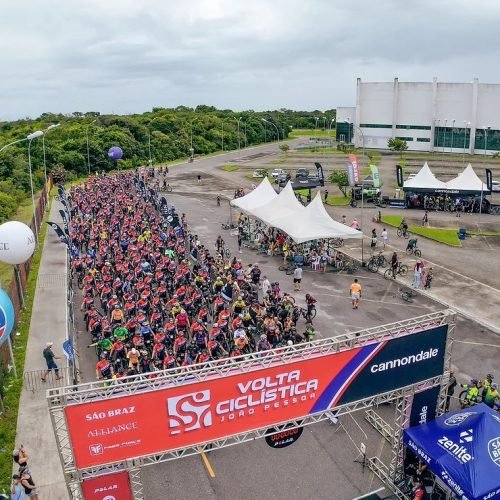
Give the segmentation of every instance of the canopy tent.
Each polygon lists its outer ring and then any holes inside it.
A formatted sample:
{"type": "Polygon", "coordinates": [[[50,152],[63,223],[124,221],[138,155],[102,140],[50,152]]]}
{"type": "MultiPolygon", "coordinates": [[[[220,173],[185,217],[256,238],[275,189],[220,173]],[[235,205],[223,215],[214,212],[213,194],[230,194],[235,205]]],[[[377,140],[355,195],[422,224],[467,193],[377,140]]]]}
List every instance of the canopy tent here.
{"type": "Polygon", "coordinates": [[[404,182],[403,187],[403,191],[422,192],[430,192],[441,189],[447,189],[446,184],[435,177],[428,165],[426,161],[423,166],[413,179],[411,179],[404,182]]]}
{"type": "Polygon", "coordinates": [[[305,209],[303,205],[296,198],[290,182],[288,182],[281,192],[273,199],[264,205],[261,205],[248,212],[253,216],[261,220],[267,225],[281,229],[280,221],[287,219],[294,219],[296,220],[305,209]]]}
{"type": "Polygon", "coordinates": [[[248,193],[247,195],[231,200],[230,204],[238,208],[246,213],[251,213],[251,211],[270,202],[278,196],[276,192],[269,181],[268,177],[265,177],[256,188],[248,193]]]}
{"type": "Polygon", "coordinates": [[[301,213],[298,217],[282,221],[279,228],[286,232],[297,244],[316,239],[341,238],[362,238],[362,232],[334,220],[330,216],[327,212],[323,204],[319,191],[312,201],[301,213]]]}
{"type": "Polygon", "coordinates": [[[426,462],[429,469],[433,472],[458,496],[469,500],[495,498],[500,494],[500,416],[483,403],[473,407],[445,414],[425,424],[404,430],[404,442],[409,449],[422,460],[426,462]]]}
{"type": "Polygon", "coordinates": [[[455,178],[446,183],[446,189],[460,192],[463,194],[475,194],[483,192],[484,193],[490,193],[486,184],[485,185],[475,172],[470,163],[469,163],[465,169],[455,178]]]}

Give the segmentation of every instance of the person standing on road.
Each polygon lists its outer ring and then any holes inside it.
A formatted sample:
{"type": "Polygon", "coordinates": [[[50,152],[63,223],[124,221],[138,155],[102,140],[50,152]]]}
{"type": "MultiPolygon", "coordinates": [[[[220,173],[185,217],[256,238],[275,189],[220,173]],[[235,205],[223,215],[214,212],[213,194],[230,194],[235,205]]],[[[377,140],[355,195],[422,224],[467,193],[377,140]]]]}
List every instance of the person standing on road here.
{"type": "Polygon", "coordinates": [[[237,238],[238,244],[238,249],[239,253],[242,253],[242,249],[243,233],[244,232],[240,231],[239,230],[237,238]]]}
{"type": "Polygon", "coordinates": [[[371,241],[370,246],[372,255],[373,254],[375,250],[375,248],[377,244],[377,239],[376,228],[372,229],[371,241]]]}
{"type": "Polygon", "coordinates": [[[356,277],[350,287],[350,293],[352,301],[352,308],[354,309],[358,309],[359,304],[359,300],[361,297],[361,291],[362,287],[358,282],[358,280],[356,277]]]}
{"type": "Polygon", "coordinates": [[[423,216],[422,221],[422,226],[429,226],[428,217],[428,211],[426,210],[423,216]]]}
{"type": "Polygon", "coordinates": [[[47,366],[47,370],[45,375],[41,377],[42,381],[46,383],[46,378],[49,374],[51,370],[54,370],[55,375],[57,380],[63,379],[59,374],[59,369],[54,359],[60,359],[60,357],[55,355],[52,350],[53,342],[47,342],[46,347],[43,351],[43,355],[45,359],[47,366]]]}
{"type": "Polygon", "coordinates": [[[266,297],[269,290],[270,290],[271,286],[271,284],[267,276],[265,275],[263,276],[262,287],[263,297],[266,297]]]}
{"type": "Polygon", "coordinates": [[[301,287],[301,283],[303,270],[299,263],[295,268],[293,277],[294,289],[296,291],[300,291],[301,287]]]}
{"type": "Polygon", "coordinates": [[[201,184],[201,175],[198,175],[197,178],[198,184],[201,184]]]}
{"type": "Polygon", "coordinates": [[[381,234],[383,242],[383,248],[385,249],[388,244],[388,233],[386,229],[387,228],[383,228],[383,230],[381,234]]]}
{"type": "Polygon", "coordinates": [[[393,278],[394,279],[396,279],[397,269],[398,271],[399,261],[398,256],[396,252],[393,252],[393,254],[391,258],[391,267],[393,278]]]}
{"type": "Polygon", "coordinates": [[[220,207],[220,202],[221,200],[219,195],[217,195],[216,202],[217,202],[217,206],[220,207]]]}
{"type": "Polygon", "coordinates": [[[328,204],[328,190],[325,190],[324,193],[324,204],[328,204]]]}
{"type": "Polygon", "coordinates": [[[450,376],[447,387],[447,397],[446,401],[445,412],[449,411],[451,397],[453,396],[457,383],[456,377],[454,375],[454,370],[450,370],[450,376]]]}
{"type": "Polygon", "coordinates": [[[421,277],[423,269],[423,264],[421,260],[419,259],[416,263],[414,267],[414,278],[413,285],[412,283],[413,288],[419,288],[420,286],[421,277]]]}

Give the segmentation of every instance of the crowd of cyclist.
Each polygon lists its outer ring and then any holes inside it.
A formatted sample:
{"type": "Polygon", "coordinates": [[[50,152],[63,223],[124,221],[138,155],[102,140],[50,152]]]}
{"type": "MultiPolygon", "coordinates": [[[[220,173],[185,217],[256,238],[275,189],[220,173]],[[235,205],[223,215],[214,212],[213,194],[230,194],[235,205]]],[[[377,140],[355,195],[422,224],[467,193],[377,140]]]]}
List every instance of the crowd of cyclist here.
{"type": "MultiPolygon", "coordinates": [[[[458,217],[460,213],[478,213],[481,202],[481,198],[477,196],[460,196],[453,197],[447,194],[426,194],[424,195],[415,193],[407,198],[409,208],[421,208],[427,210],[443,211],[456,213],[458,217]]],[[[483,197],[481,211],[485,213],[489,212],[490,201],[483,197]]]]}
{"type": "Polygon", "coordinates": [[[310,294],[306,295],[307,310],[296,306],[294,298],[281,291],[278,283],[270,283],[261,273],[258,265],[250,265],[245,269],[238,258],[224,258],[217,243],[212,251],[201,243],[197,236],[189,232],[185,214],[179,215],[172,206],[163,210],[148,189],[140,189],[140,180],[147,180],[142,171],[114,176],[92,178],[84,184],[71,188],[70,199],[72,216],[70,231],[72,254],[72,274],[82,291],[81,309],[89,336],[88,347],[97,350],[96,378],[109,379],[140,373],[153,373],[158,370],[201,364],[214,360],[256,352],[266,355],[264,351],[314,339],[315,333],[311,315],[316,301],[310,294]],[[298,334],[297,323],[301,316],[306,320],[305,332],[298,334]],[[265,292],[259,301],[259,292],[263,287],[265,292]]]}

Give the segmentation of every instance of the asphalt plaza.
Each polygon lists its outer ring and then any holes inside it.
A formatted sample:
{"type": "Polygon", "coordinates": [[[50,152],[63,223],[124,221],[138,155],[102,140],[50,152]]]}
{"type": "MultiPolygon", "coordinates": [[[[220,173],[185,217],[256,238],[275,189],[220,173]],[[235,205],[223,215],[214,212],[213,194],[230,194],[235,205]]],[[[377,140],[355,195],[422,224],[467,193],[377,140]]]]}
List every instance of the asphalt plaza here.
{"type": "MultiPolygon", "coordinates": [[[[292,446],[283,450],[272,450],[262,440],[208,453],[205,457],[191,457],[142,469],[146,498],[160,498],[172,495],[181,495],[186,498],[253,498],[264,494],[279,498],[332,498],[347,499],[379,487],[380,483],[353,461],[359,456],[357,448],[362,441],[368,446],[367,455],[387,456],[389,446],[362,420],[364,416],[360,413],[341,418],[341,424],[337,426],[322,423],[306,428],[300,440],[292,446]]],[[[187,171],[177,181],[175,171],[169,179],[176,188],[168,197],[180,213],[185,212],[192,230],[206,246],[212,249],[218,234],[223,236],[232,252],[242,259],[244,265],[257,262],[272,281],[279,281],[283,290],[293,293],[298,303],[303,304],[305,292],[309,292],[318,299],[318,313],[315,324],[320,336],[327,337],[420,315],[443,309],[442,305],[420,294],[411,305],[403,302],[398,293],[399,284],[361,269],[354,275],[313,272],[307,268],[304,274],[302,291],[294,294],[291,277],[277,270],[282,259],[278,257],[258,256],[252,251],[244,249],[242,254],[237,253],[236,238],[221,229],[221,223],[227,222],[229,215],[227,204],[217,208],[214,194],[223,190],[229,195],[231,190],[226,183],[218,190],[217,177],[204,173],[200,194],[189,192],[190,177],[187,171]],[[351,310],[348,291],[354,277],[358,278],[364,289],[360,309],[351,310]],[[184,185],[184,195],[175,194],[184,185]]],[[[487,330],[468,320],[459,319],[453,349],[453,362],[464,382],[475,371],[479,361],[483,372],[493,371],[494,361],[491,351],[498,343],[497,337],[487,330]]],[[[93,379],[95,357],[85,355],[81,367],[85,381],[93,379]]],[[[386,408],[386,418],[390,422],[391,408],[386,408]]],[[[82,337],[78,345],[84,345],[89,340],[82,337]]]]}

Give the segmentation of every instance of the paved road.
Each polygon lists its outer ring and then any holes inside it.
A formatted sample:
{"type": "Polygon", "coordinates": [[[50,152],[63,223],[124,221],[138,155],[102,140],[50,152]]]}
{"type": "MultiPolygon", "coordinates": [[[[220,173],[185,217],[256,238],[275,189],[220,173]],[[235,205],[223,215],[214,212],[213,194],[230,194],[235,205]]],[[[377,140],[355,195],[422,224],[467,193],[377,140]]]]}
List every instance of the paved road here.
{"type": "MultiPolygon", "coordinates": [[[[180,495],[184,498],[245,498],[269,495],[276,499],[315,498],[347,499],[377,487],[379,483],[369,473],[362,474],[360,466],[353,462],[357,454],[356,447],[362,440],[368,444],[368,455],[387,456],[388,446],[363,421],[362,415],[342,418],[342,426],[319,424],[309,427],[298,442],[285,450],[271,450],[262,440],[210,453],[209,460],[215,472],[215,478],[209,477],[200,457],[193,457],[144,469],[143,476],[147,500],[180,495]]],[[[419,297],[412,306],[402,302],[397,295],[397,284],[386,282],[379,276],[360,270],[359,277],[364,287],[364,295],[360,310],[354,311],[348,306],[347,289],[352,277],[305,272],[304,288],[317,295],[320,303],[316,324],[322,336],[329,336],[425,313],[443,308],[429,297],[419,297]]],[[[169,176],[175,188],[190,193],[189,197],[174,194],[170,197],[180,211],[185,211],[192,226],[207,244],[214,241],[228,215],[227,208],[214,206],[217,192],[230,196],[235,175],[215,168],[224,161],[233,162],[238,159],[238,152],[223,155],[173,167],[169,176]],[[194,181],[198,171],[203,173],[202,185],[198,187],[194,181]]],[[[455,334],[452,360],[461,381],[493,371],[499,342],[496,334],[467,319],[459,319],[455,334]]],[[[45,400],[43,396],[31,407],[23,398],[19,420],[20,437],[26,446],[46,452],[50,450],[53,443],[45,400]]],[[[63,324],[46,313],[54,310],[53,294],[42,294],[38,290],[32,320],[33,341],[28,343],[28,356],[38,360],[39,340],[64,338],[63,324]]],[[[47,238],[40,273],[51,274],[53,267],[64,255],[64,247],[54,238],[47,238]]],[[[278,279],[290,290],[290,282],[277,270],[278,258],[256,259],[252,252],[245,250],[241,257],[244,263],[259,261],[271,278],[278,279]]],[[[50,482],[61,485],[61,468],[52,452],[53,459],[36,468],[35,478],[50,478],[50,482]]],[[[95,357],[83,347],[89,341],[81,331],[79,339],[84,380],[93,380],[95,357]]],[[[254,154],[279,155],[278,145],[267,145],[240,152],[241,162],[247,162],[246,157],[254,154]]],[[[48,498],[66,498],[57,494],[51,495],[48,483],[41,491],[48,498]]],[[[468,260],[461,264],[468,274],[468,260]]],[[[242,186],[251,182],[241,178],[242,186]]],[[[297,294],[297,301],[303,299],[303,294],[297,294]]],[[[230,242],[231,248],[236,249],[236,242],[230,242]]]]}

